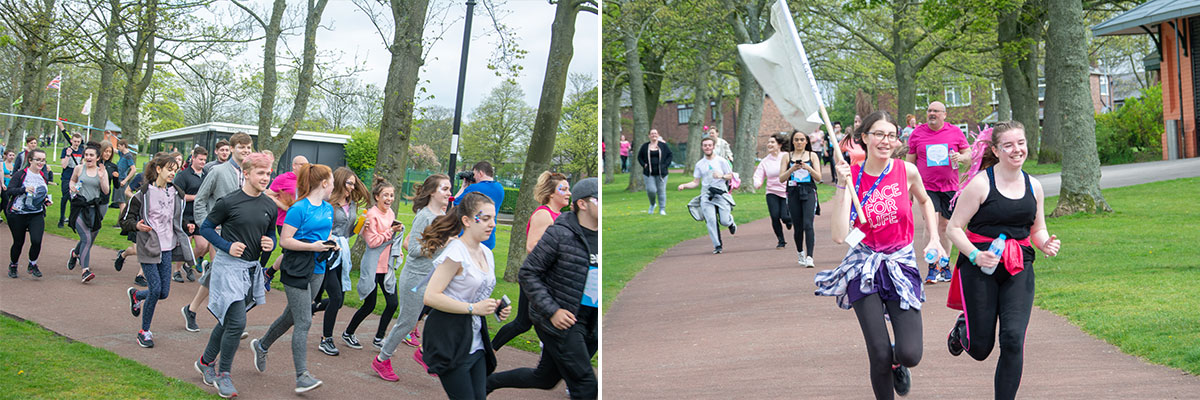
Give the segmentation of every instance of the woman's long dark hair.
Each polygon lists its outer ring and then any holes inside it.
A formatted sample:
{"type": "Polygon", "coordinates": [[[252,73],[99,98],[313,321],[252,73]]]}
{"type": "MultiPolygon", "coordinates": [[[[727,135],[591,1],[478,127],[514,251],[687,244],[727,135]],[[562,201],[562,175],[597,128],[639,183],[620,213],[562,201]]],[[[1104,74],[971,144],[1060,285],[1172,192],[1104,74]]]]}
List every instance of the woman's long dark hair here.
{"type": "Polygon", "coordinates": [[[435,174],[426,178],[426,179],[416,190],[416,194],[413,200],[412,211],[418,212],[429,204],[431,196],[439,187],[442,181],[449,181],[449,177],[444,174],[435,174]]]}
{"type": "Polygon", "coordinates": [[[465,195],[459,205],[453,207],[445,214],[434,219],[431,224],[426,227],[419,240],[425,257],[432,257],[448,243],[451,237],[459,234],[464,228],[462,221],[463,217],[473,218],[484,206],[494,206],[493,201],[488,197],[478,192],[472,192],[465,195]]]}
{"type": "MultiPolygon", "coordinates": [[[[795,135],[799,134],[806,135],[801,132],[797,130],[793,130],[791,134],[787,135],[786,144],[781,144],[781,148],[786,148],[786,152],[794,152],[794,139],[795,135]]],[[[805,136],[806,140],[805,151],[808,152],[812,152],[812,140],[807,135],[805,136]]]]}

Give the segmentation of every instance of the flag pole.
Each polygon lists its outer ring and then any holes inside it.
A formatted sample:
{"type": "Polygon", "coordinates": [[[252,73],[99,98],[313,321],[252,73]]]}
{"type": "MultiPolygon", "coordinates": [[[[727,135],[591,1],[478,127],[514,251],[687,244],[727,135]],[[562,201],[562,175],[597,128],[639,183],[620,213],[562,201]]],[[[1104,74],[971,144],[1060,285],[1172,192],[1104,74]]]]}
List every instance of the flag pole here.
{"type": "MultiPolygon", "coordinates": [[[[56,109],[56,115],[55,120],[58,121],[60,120],[61,94],[61,80],[57,89],[58,89],[56,109]]],[[[53,135],[55,139],[53,149],[55,155],[59,154],[57,146],[58,146],[58,132],[54,132],[53,135]]],[[[61,70],[58,76],[62,77],[61,76],[61,70]]]]}
{"type": "MultiPolygon", "coordinates": [[[[87,115],[88,115],[87,124],[90,128],[91,124],[91,111],[90,109],[91,105],[92,95],[93,94],[89,93],[89,97],[87,103],[89,109],[87,115]]],[[[92,134],[92,129],[88,128],[90,129],[87,129],[87,134],[90,139],[92,134]]]]}

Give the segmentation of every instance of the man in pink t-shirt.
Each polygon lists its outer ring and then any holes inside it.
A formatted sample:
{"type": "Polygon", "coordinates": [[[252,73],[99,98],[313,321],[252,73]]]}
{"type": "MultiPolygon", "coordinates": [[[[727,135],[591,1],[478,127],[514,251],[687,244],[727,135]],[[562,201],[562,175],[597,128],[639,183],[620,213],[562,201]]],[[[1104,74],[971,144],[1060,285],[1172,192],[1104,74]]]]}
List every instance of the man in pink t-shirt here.
{"type": "MultiPolygon", "coordinates": [[[[945,232],[953,210],[950,201],[954,196],[958,188],[959,180],[958,168],[962,162],[970,160],[970,148],[964,133],[958,127],[945,122],[946,108],[943,103],[934,101],[927,107],[927,124],[918,125],[912,132],[908,142],[909,148],[905,160],[916,165],[928,193],[938,214],[938,224],[943,248],[950,248],[949,236],[945,232]]],[[[930,268],[926,283],[935,283],[939,280],[949,282],[951,277],[949,267],[942,269],[940,275],[935,262],[930,268]]]]}

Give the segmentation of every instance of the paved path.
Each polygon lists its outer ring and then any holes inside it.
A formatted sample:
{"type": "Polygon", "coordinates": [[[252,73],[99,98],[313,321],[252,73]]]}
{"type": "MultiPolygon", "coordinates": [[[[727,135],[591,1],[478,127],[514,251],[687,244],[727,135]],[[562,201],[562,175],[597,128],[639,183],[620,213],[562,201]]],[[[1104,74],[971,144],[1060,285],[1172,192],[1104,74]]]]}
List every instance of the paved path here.
{"type": "MultiPolygon", "coordinates": [[[[735,237],[724,233],[725,253],[713,256],[708,236],[684,242],[667,251],[631,281],[604,316],[603,345],[604,393],[612,398],[869,398],[868,364],[862,334],[852,311],[837,309],[833,298],[813,296],[815,272],[835,267],[847,249],[831,242],[828,215],[816,219],[816,269],[798,268],[789,231],[787,250],[774,250],[775,238],[766,219],[742,225],[735,237]]],[[[1037,399],[1196,398],[1200,393],[1200,378],[1178,370],[1146,363],[1084,333],[1061,317],[1034,307],[1027,334],[1025,363],[1020,397],[1037,399]]],[[[946,351],[945,338],[958,312],[944,307],[948,284],[927,285],[927,300],[923,308],[924,357],[913,371],[913,387],[909,398],[991,398],[998,349],[983,363],[964,355],[955,358],[946,351]]],[[[700,223],[682,229],[703,231],[700,223]]],[[[918,238],[925,234],[918,216],[918,238]]],[[[762,207],[758,202],[742,207],[762,207]]]]}
{"type": "MultiPolygon", "coordinates": [[[[1200,158],[1190,158],[1177,160],[1148,162],[1105,166],[1101,167],[1101,178],[1100,185],[1102,189],[1107,188],[1119,187],[1166,180],[1200,176],[1200,158]]],[[[1046,196],[1055,196],[1059,194],[1061,179],[1060,172],[1038,176],[1039,181],[1043,184],[1046,196]]]]}
{"type": "MultiPolygon", "coordinates": [[[[203,351],[215,320],[206,310],[198,314],[201,332],[189,332],[184,329],[180,310],[196,293],[198,283],[172,283],[168,298],[158,303],[152,329],[155,334],[155,347],[147,350],[138,346],[135,337],[141,318],[129,315],[126,290],[131,284],[137,268],[136,260],[130,259],[120,273],[112,268],[115,251],[97,247],[92,250],[93,268],[98,277],[85,285],[79,283],[79,269],[68,271],[66,265],[69,251],[76,241],[53,235],[45,235],[40,263],[44,276],[38,280],[25,272],[27,251],[22,253],[19,280],[0,276],[0,310],[37,323],[64,336],[112,351],[174,377],[198,385],[214,395],[217,389],[204,384],[192,364],[203,351]]],[[[387,382],[379,378],[370,367],[371,360],[378,352],[369,344],[379,318],[373,315],[360,325],[358,336],[365,345],[361,350],[350,349],[337,340],[341,354],[333,358],[318,351],[321,322],[318,314],[309,333],[308,366],[313,375],[324,381],[323,386],[302,396],[309,399],[336,398],[446,398],[438,379],[428,376],[412,359],[412,348],[403,345],[398,348],[392,364],[401,381],[387,382]]],[[[247,338],[234,358],[232,373],[240,398],[294,398],[294,371],[291,357],[290,332],[279,338],[271,350],[267,372],[260,373],[253,369],[253,355],[247,338]]],[[[282,293],[276,290],[267,294],[267,303],[256,307],[248,313],[247,330],[252,338],[263,335],[272,321],[281,314],[286,301],[282,293]]],[[[492,397],[499,399],[565,399],[565,385],[561,383],[551,391],[504,389],[494,392],[492,397]]],[[[499,370],[536,365],[539,355],[506,347],[497,352],[499,370]]],[[[0,226],[0,247],[7,251],[13,241],[7,224],[0,226]]],[[[340,334],[355,309],[342,308],[334,334],[340,334]]]]}

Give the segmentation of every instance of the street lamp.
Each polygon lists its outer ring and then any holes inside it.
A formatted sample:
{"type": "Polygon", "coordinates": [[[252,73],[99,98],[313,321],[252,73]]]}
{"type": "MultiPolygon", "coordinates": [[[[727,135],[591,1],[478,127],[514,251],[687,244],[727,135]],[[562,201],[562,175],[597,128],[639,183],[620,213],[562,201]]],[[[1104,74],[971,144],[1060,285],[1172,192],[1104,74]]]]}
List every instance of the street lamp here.
{"type": "Polygon", "coordinates": [[[476,4],[475,0],[467,0],[466,4],[467,6],[460,65],[452,130],[451,147],[448,175],[451,182],[451,193],[455,192],[456,181],[455,176],[456,163],[458,151],[458,146],[461,129],[461,123],[463,96],[470,40],[470,35],[473,16],[473,9],[476,4]]]}

